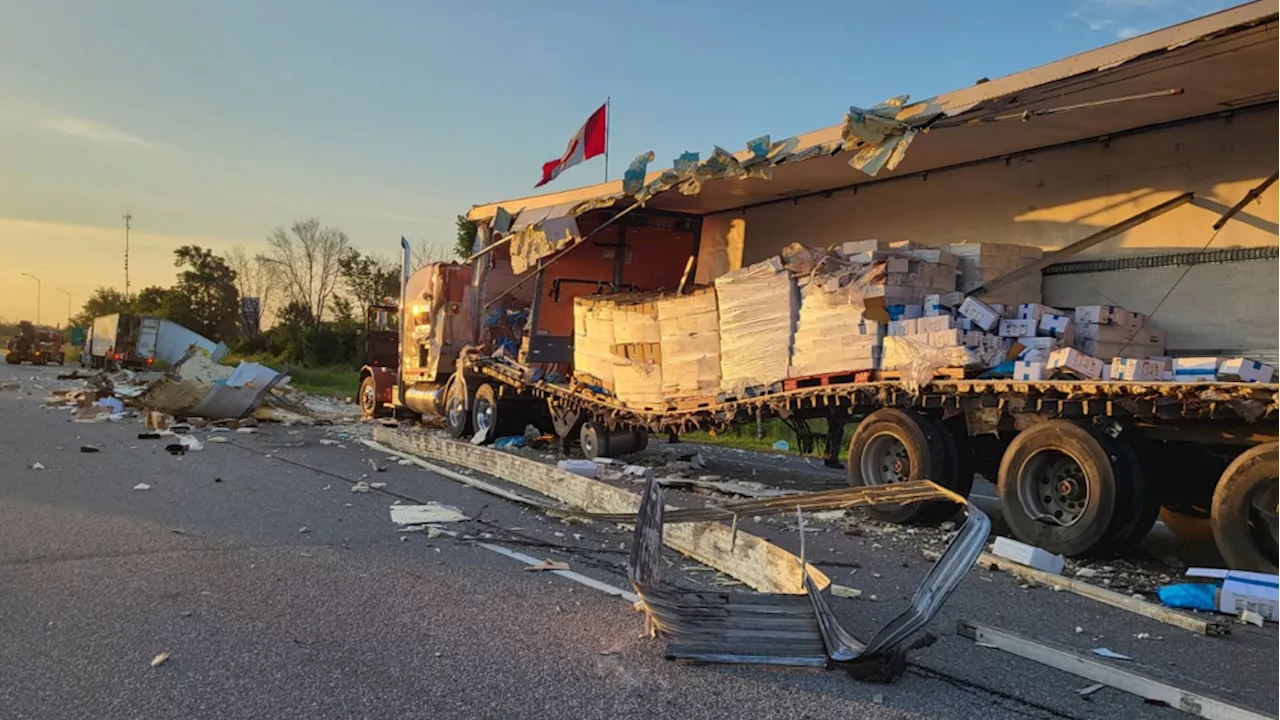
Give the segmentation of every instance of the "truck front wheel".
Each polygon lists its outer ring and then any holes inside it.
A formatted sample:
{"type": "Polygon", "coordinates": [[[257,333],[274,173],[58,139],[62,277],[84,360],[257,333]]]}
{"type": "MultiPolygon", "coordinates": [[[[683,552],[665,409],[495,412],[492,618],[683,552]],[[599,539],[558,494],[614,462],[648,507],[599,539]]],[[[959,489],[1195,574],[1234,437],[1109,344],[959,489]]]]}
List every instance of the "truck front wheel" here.
{"type": "Polygon", "coordinates": [[[1075,557],[1103,550],[1117,509],[1118,483],[1111,456],[1097,437],[1086,429],[1066,421],[1051,419],[1019,432],[1010,443],[1002,459],[997,485],[998,495],[1003,513],[1014,535],[1021,541],[1038,546],[1050,552],[1075,557]]]}
{"type": "Polygon", "coordinates": [[[1234,569],[1276,574],[1278,565],[1277,511],[1280,500],[1278,461],[1280,444],[1273,442],[1250,448],[1229,465],[1218,482],[1213,498],[1211,520],[1215,541],[1228,566],[1234,569]]]}
{"type": "Polygon", "coordinates": [[[444,411],[447,433],[454,438],[461,438],[471,432],[472,420],[470,409],[471,405],[469,394],[471,390],[470,386],[461,375],[457,374],[452,377],[445,392],[444,411]]]}
{"type": "Polygon", "coordinates": [[[378,405],[375,380],[371,375],[367,375],[361,382],[359,392],[359,405],[362,418],[373,418],[377,416],[379,407],[378,405]]]}

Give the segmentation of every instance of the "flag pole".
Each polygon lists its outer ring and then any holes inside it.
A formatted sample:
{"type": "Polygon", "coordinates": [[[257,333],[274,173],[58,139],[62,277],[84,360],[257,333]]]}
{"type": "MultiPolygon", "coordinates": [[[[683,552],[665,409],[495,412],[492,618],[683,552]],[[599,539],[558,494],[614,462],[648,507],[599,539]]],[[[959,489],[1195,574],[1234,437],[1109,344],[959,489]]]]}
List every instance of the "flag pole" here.
{"type": "Polygon", "coordinates": [[[607,96],[606,101],[606,114],[605,123],[606,141],[604,170],[605,174],[604,181],[608,182],[609,172],[608,174],[609,151],[610,137],[609,128],[611,124],[611,96],[607,96]]]}

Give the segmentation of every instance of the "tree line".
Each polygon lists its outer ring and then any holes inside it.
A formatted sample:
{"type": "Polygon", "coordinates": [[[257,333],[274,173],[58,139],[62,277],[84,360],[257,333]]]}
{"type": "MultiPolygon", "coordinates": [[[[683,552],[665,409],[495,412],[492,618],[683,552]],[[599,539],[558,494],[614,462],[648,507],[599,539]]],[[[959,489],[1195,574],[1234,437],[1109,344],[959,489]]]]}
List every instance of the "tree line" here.
{"type": "MultiPolygon", "coordinates": [[[[399,297],[399,261],[355,249],[346,233],[312,218],[273,229],[262,252],[251,254],[239,245],[220,255],[197,245],[184,245],[174,250],[174,266],[179,270],[173,286],[150,286],[130,297],[115,288],[98,287],[71,322],[78,326],[88,326],[95,317],[116,313],[142,314],[172,320],[213,340],[225,342],[242,354],[263,354],[280,362],[312,366],[353,365],[362,361],[364,309],[399,297]],[[258,315],[242,312],[244,298],[257,298],[258,315]]],[[[435,249],[420,243],[414,247],[412,267],[446,259],[435,249]]],[[[464,244],[460,235],[466,230],[474,237],[475,228],[459,216],[455,256],[470,255],[471,241],[464,244]]]]}

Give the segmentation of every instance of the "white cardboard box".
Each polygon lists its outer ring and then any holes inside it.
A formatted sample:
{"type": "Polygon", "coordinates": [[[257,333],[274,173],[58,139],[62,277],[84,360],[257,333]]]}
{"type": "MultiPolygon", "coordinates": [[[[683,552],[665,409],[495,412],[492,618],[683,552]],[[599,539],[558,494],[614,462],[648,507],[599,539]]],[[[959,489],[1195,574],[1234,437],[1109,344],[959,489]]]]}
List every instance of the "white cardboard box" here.
{"type": "Polygon", "coordinates": [[[897,312],[890,310],[891,319],[920,319],[923,315],[923,305],[907,303],[900,305],[897,312]],[[896,314],[896,318],[892,317],[896,314]]]}
{"type": "Polygon", "coordinates": [[[1013,379],[1023,381],[1040,381],[1045,379],[1045,367],[1046,363],[1043,361],[1025,361],[1021,360],[1014,363],[1013,379]]]}
{"type": "Polygon", "coordinates": [[[1051,353],[1046,364],[1046,370],[1062,369],[1069,370],[1083,379],[1100,379],[1102,375],[1103,362],[1099,359],[1085,354],[1073,348],[1059,348],[1051,353]]]}
{"type": "Polygon", "coordinates": [[[999,335],[1002,337],[1011,337],[1015,338],[1035,335],[1037,326],[1037,320],[1027,319],[1002,319],[999,324],[999,335]]]}
{"type": "Polygon", "coordinates": [[[1236,616],[1248,609],[1259,614],[1265,619],[1274,622],[1280,622],[1280,578],[1273,574],[1199,567],[1187,569],[1187,577],[1196,577],[1222,579],[1223,583],[1217,597],[1218,611],[1236,616]]]}
{"type": "Polygon", "coordinates": [[[1089,339],[1104,342],[1115,342],[1165,346],[1165,332],[1157,328],[1148,326],[1138,329],[1117,325],[1082,324],[1077,323],[1074,330],[1075,337],[1082,339],[1089,339]]]}
{"type": "Polygon", "coordinates": [[[1050,337],[1029,336],[1017,338],[1017,342],[1025,348],[1047,351],[1055,349],[1060,343],[1054,338],[1050,337]]]}
{"type": "Polygon", "coordinates": [[[973,297],[967,297],[959,308],[959,313],[973,322],[978,328],[988,331],[995,329],[1002,318],[1001,313],[992,307],[973,297]]]}
{"type": "Polygon", "coordinates": [[[1201,356],[1203,357],[1181,357],[1173,359],[1173,368],[1174,382],[1212,382],[1217,380],[1217,370],[1219,363],[1219,357],[1201,356]]]}
{"type": "Polygon", "coordinates": [[[949,315],[928,316],[919,318],[916,322],[919,332],[923,333],[927,332],[931,333],[955,329],[954,318],[949,315]]]}
{"type": "Polygon", "coordinates": [[[888,336],[896,336],[901,337],[918,333],[918,319],[910,319],[908,320],[893,320],[888,323],[888,328],[887,332],[888,336]]]}
{"type": "Polygon", "coordinates": [[[1038,303],[1025,303],[1018,306],[1018,310],[1017,319],[1030,320],[1038,324],[1039,320],[1045,313],[1060,314],[1065,314],[1058,310],[1038,303]]]}
{"type": "Polygon", "coordinates": [[[1079,306],[1075,308],[1074,315],[1075,322],[1081,324],[1116,325],[1123,324],[1126,311],[1122,308],[1106,305],[1092,305],[1090,306],[1079,306]]]}
{"type": "Polygon", "coordinates": [[[1051,313],[1042,314],[1037,330],[1037,334],[1058,339],[1068,343],[1072,340],[1072,321],[1068,316],[1051,313]]]}
{"type": "Polygon", "coordinates": [[[1120,381],[1137,381],[1141,382],[1160,381],[1165,368],[1159,363],[1147,359],[1116,357],[1111,361],[1111,367],[1110,379],[1120,381]]]}
{"type": "Polygon", "coordinates": [[[1238,357],[1224,360],[1218,369],[1217,376],[1219,380],[1231,382],[1250,382],[1267,383],[1271,382],[1275,374],[1275,370],[1272,366],[1250,359],[1238,357]]]}
{"type": "Polygon", "coordinates": [[[926,317],[938,316],[942,314],[942,294],[929,294],[924,296],[923,301],[923,310],[926,317]]]}
{"type": "Polygon", "coordinates": [[[868,240],[848,241],[844,242],[840,248],[840,254],[847,256],[851,256],[863,253],[874,253],[890,249],[888,242],[872,239],[868,240]]]}
{"type": "Polygon", "coordinates": [[[1006,537],[997,537],[993,547],[993,554],[1013,561],[1051,574],[1060,575],[1065,566],[1065,561],[1063,557],[1049,552],[1041,548],[1014,540],[1006,537]]]}
{"type": "Polygon", "coordinates": [[[958,346],[965,345],[966,331],[954,329],[929,332],[929,344],[936,346],[958,346]]]}

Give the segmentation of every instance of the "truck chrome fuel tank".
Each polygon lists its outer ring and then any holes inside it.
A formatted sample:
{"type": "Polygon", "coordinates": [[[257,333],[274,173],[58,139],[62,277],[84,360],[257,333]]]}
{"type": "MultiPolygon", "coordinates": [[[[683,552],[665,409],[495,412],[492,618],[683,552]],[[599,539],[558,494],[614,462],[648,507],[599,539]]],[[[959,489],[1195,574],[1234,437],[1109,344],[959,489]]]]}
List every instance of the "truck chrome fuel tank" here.
{"type": "Polygon", "coordinates": [[[423,415],[444,416],[445,383],[414,383],[404,389],[403,404],[411,410],[423,415]]]}

